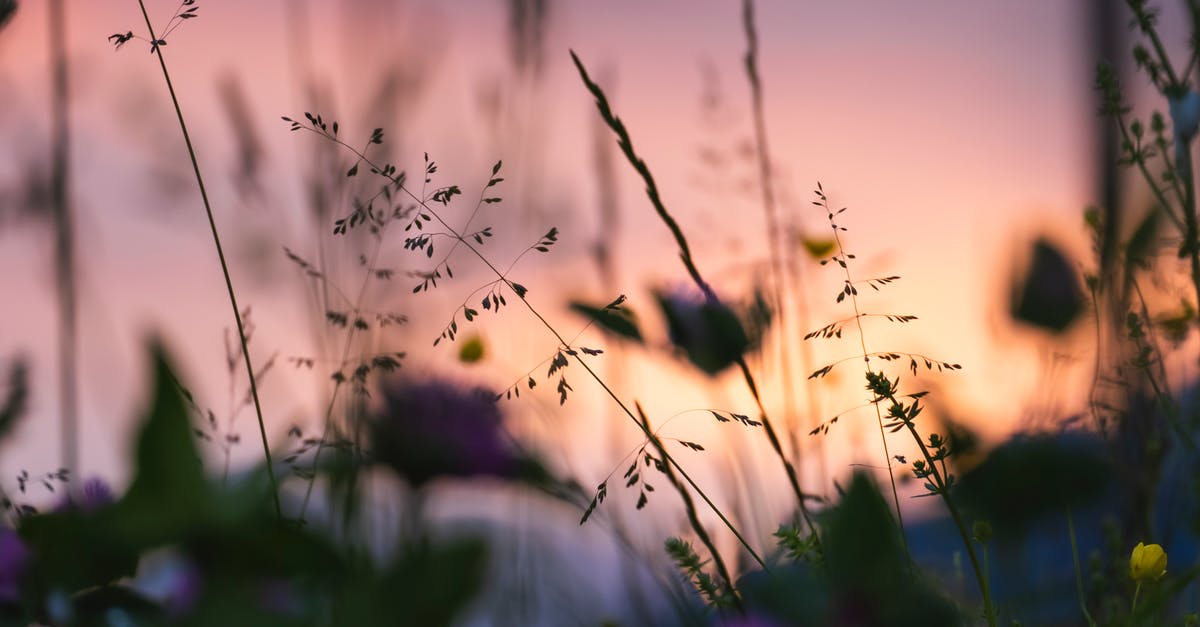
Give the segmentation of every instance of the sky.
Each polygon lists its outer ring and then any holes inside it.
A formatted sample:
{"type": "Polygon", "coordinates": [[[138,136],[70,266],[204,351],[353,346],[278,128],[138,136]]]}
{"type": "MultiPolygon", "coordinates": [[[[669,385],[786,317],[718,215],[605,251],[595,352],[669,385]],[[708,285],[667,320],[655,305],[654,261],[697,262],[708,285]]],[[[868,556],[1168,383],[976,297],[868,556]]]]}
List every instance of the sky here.
{"type": "MultiPolygon", "coordinates": [[[[725,296],[745,298],[768,258],[755,169],[745,156],[753,132],[739,3],[713,0],[690,2],[550,2],[540,70],[514,71],[506,2],[478,0],[217,3],[200,0],[198,16],[170,34],[163,48],[229,252],[234,284],[256,327],[250,351],[257,363],[276,359],[262,386],[270,437],[283,446],[292,423],[315,429],[329,391],[328,370],[295,368],[288,357],[336,360],[338,346],[321,325],[313,287],[282,254],[284,246],[309,259],[325,258],[328,275],[356,290],[362,276],[356,260],[370,239],[333,236],[329,222],[315,224],[304,190],[317,177],[338,178],[353,162],[307,133],[291,133],[279,117],[321,112],[358,143],[383,126],[388,156],[417,183],[426,154],[440,166],[432,185],[460,185],[467,200],[446,210],[463,221],[494,163],[503,161],[502,203],[486,206],[472,224],[498,233],[487,249],[503,267],[552,226],[562,234],[550,253],[523,256],[513,270],[547,318],[571,336],[585,324],[565,308],[572,298],[606,303],[623,292],[649,328],[659,326],[650,290],[687,283],[670,234],[655,217],[633,169],[610,152],[620,222],[601,225],[594,151],[599,119],[567,53],[573,50],[603,84],[696,252],[697,263],[725,296]],[[603,286],[591,253],[598,241],[616,251],[616,285],[603,286]],[[239,149],[256,146],[257,177],[243,177],[239,149]]],[[[1014,326],[1006,317],[1009,280],[1035,236],[1047,236],[1090,266],[1081,215],[1094,198],[1092,70],[1086,2],[795,2],[759,1],[757,17],[766,123],[784,222],[799,230],[786,243],[830,236],[824,215],[809,203],[818,180],[839,209],[859,276],[898,274],[904,279],[869,298],[871,309],[919,316],[912,324],[867,326],[871,350],[911,350],[965,366],[962,371],[912,382],[936,391],[930,401],[997,442],[1034,414],[1064,416],[1083,408],[1076,391],[1087,383],[1093,356],[1085,328],[1058,342],[1014,326]]],[[[68,48],[72,74],[72,199],[79,242],[84,472],[124,481],[129,437],[145,393],[145,338],[164,337],[192,391],[224,421],[245,388],[226,368],[224,339],[233,321],[198,195],[158,65],[136,39],[115,52],[107,36],[145,28],[135,1],[104,0],[71,5],[68,48]]],[[[379,346],[408,352],[406,371],[439,373],[500,389],[543,370],[557,343],[517,306],[473,324],[488,350],[482,363],[461,365],[455,346],[430,346],[459,303],[477,301],[488,276],[469,257],[451,259],[460,278],[414,298],[402,270],[420,266],[395,235],[381,250],[381,260],[401,271],[393,282],[369,281],[364,299],[374,307],[405,312],[411,324],[372,336],[379,346]]],[[[0,455],[0,479],[56,464],[55,302],[49,225],[5,210],[0,236],[5,304],[0,310],[0,360],[28,354],[34,374],[31,413],[0,455]]],[[[582,339],[611,349],[599,363],[627,400],[638,399],[672,435],[711,444],[721,464],[697,463],[698,479],[721,483],[724,465],[772,476],[766,486],[783,486],[760,438],[715,424],[701,410],[713,407],[751,413],[752,403],[736,375],[708,379],[668,353],[665,332],[654,330],[649,349],[624,347],[589,330],[582,339]]],[[[14,190],[49,161],[46,27],[42,4],[25,1],[0,38],[0,189],[14,190]]],[[[551,381],[542,381],[536,396],[509,405],[521,434],[547,445],[551,456],[588,486],[600,480],[638,438],[579,371],[567,372],[576,393],[561,410],[551,381]]],[[[802,373],[859,350],[850,339],[812,346],[810,364],[796,363],[792,382],[782,382],[775,359],[755,359],[771,411],[782,411],[785,385],[824,418],[866,402],[852,367],[812,386],[802,373]]],[[[858,411],[821,444],[801,433],[808,481],[844,477],[853,465],[881,464],[874,419],[858,411]]],[[[839,275],[806,261],[800,286],[809,316],[788,319],[795,335],[848,314],[835,300],[839,275]]],[[[232,424],[245,441],[233,453],[242,464],[257,460],[252,413],[241,409],[232,424]]],[[[339,216],[370,186],[362,173],[333,202],[339,216]]],[[[762,486],[768,518],[788,507],[779,490],[762,486]]],[[[176,4],[148,0],[151,19],[164,24],[176,4]]]]}

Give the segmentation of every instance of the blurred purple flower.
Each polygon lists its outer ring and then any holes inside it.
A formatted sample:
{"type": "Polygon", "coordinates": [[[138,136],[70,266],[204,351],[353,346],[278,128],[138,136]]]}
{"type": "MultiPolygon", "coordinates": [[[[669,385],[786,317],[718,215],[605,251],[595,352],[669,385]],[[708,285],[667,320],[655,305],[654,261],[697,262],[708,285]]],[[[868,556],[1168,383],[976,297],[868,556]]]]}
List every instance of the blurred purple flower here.
{"type": "Polygon", "coordinates": [[[115,499],[112,491],[106,482],[102,479],[93,477],[85,482],[78,494],[68,494],[64,499],[54,510],[59,511],[76,510],[88,514],[93,513],[112,504],[115,499]]]}
{"type": "Polygon", "coordinates": [[[511,450],[503,441],[500,430],[501,416],[493,394],[481,389],[465,389],[441,380],[423,381],[394,381],[384,391],[384,408],[373,422],[373,449],[376,459],[390,466],[414,485],[419,486],[438,476],[464,477],[482,475],[507,476],[515,471],[517,462],[511,450]]]}
{"type": "Polygon", "coordinates": [[[203,574],[191,559],[172,550],[157,551],[142,560],[133,587],[147,597],[159,602],[169,617],[180,617],[190,612],[200,597],[204,587],[203,574]]]}
{"type": "Polygon", "coordinates": [[[21,597],[20,585],[25,573],[30,557],[30,552],[16,531],[8,528],[0,528],[0,602],[11,603],[19,601],[21,597]]]}

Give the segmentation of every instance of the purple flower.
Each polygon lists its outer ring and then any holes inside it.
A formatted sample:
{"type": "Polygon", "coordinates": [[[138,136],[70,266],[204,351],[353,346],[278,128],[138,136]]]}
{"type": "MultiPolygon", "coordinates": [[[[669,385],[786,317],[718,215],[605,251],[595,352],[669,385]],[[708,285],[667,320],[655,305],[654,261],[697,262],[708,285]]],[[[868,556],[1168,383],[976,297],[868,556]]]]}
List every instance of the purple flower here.
{"type": "Polygon", "coordinates": [[[115,501],[114,496],[110,488],[104,480],[93,477],[85,482],[78,494],[68,494],[64,499],[55,509],[59,511],[77,510],[86,514],[90,514],[110,505],[115,501]]]}
{"type": "Polygon", "coordinates": [[[168,616],[176,618],[186,615],[196,604],[200,597],[204,587],[203,574],[193,561],[184,555],[173,550],[161,550],[151,554],[142,560],[133,586],[138,592],[160,603],[168,616]]]}
{"type": "Polygon", "coordinates": [[[468,390],[442,380],[423,381],[395,381],[384,390],[384,407],[373,423],[373,448],[376,459],[390,466],[414,485],[419,486],[438,476],[464,477],[482,475],[507,476],[514,471],[516,463],[513,453],[503,440],[500,429],[501,416],[493,394],[479,389],[468,390]]]}
{"type": "Polygon", "coordinates": [[[30,557],[30,552],[16,531],[8,528],[0,528],[0,602],[9,603],[19,602],[21,595],[21,581],[24,576],[30,557]]]}

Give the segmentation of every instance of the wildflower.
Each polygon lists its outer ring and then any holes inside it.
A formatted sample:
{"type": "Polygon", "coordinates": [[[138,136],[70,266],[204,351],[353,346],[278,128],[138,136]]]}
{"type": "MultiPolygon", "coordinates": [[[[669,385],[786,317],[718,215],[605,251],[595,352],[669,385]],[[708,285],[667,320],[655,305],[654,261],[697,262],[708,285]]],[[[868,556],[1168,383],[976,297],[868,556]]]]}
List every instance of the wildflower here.
{"type": "Polygon", "coordinates": [[[76,510],[86,514],[91,514],[110,505],[114,502],[114,495],[106,482],[98,478],[91,478],[85,482],[77,495],[69,495],[57,506],[56,511],[76,510]]]}
{"type": "Polygon", "coordinates": [[[8,528],[2,528],[0,532],[0,603],[14,603],[19,601],[21,597],[21,583],[29,562],[30,552],[16,531],[8,528]]]}
{"type": "Polygon", "coordinates": [[[406,381],[395,382],[384,391],[384,408],[372,423],[374,456],[418,487],[439,475],[460,477],[484,475],[507,476],[515,471],[516,460],[512,452],[503,442],[500,430],[501,416],[493,394],[479,389],[467,390],[440,379],[420,382],[406,381]]]}
{"type": "Polygon", "coordinates": [[[1142,582],[1158,580],[1165,574],[1167,565],[1167,555],[1161,546],[1157,544],[1147,545],[1140,543],[1133,549],[1130,560],[1130,577],[1140,585],[1142,582]]]}

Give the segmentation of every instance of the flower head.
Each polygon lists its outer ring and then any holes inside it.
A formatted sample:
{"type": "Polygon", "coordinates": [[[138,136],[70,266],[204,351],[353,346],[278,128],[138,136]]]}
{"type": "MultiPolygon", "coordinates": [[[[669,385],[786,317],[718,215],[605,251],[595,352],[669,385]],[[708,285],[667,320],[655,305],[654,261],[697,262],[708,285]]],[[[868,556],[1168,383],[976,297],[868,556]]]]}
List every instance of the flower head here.
{"type": "Polygon", "coordinates": [[[1139,583],[1156,580],[1165,575],[1167,564],[1167,555],[1161,546],[1157,544],[1147,545],[1140,543],[1133,549],[1130,560],[1130,575],[1133,580],[1139,583]]]}
{"type": "Polygon", "coordinates": [[[373,423],[373,447],[376,458],[391,467],[415,485],[421,485],[438,476],[455,476],[459,477],[483,475],[507,476],[514,471],[516,460],[510,448],[505,445],[500,432],[501,416],[493,394],[479,389],[465,389],[442,380],[396,381],[384,390],[384,407],[373,423]]]}

